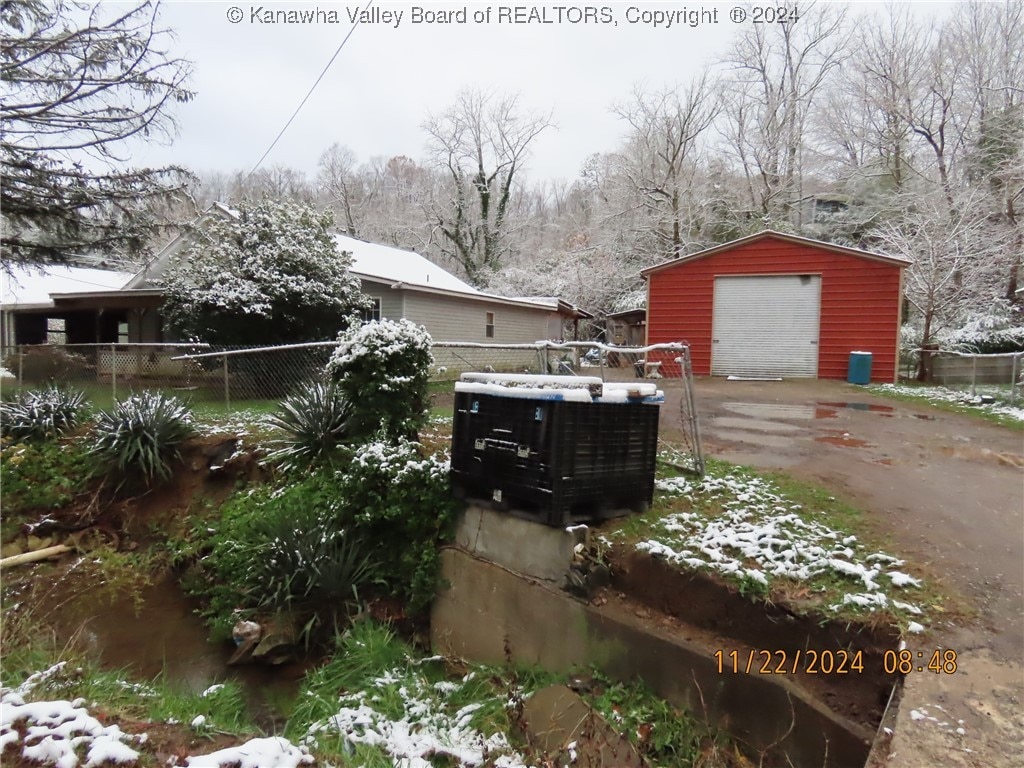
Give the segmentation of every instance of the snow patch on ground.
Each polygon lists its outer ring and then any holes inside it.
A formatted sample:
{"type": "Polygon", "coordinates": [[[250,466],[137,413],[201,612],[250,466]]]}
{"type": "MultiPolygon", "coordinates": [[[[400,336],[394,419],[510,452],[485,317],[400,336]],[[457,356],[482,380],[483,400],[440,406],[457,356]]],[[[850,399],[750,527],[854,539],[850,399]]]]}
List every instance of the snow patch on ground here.
{"type": "Polygon", "coordinates": [[[248,437],[258,437],[262,433],[272,433],[278,431],[269,421],[269,414],[256,411],[249,411],[242,408],[229,415],[221,416],[197,423],[196,427],[202,435],[229,435],[241,438],[248,437]]]}
{"type": "MultiPolygon", "coordinates": [[[[980,396],[974,396],[968,392],[960,391],[939,386],[916,387],[894,384],[882,384],[871,387],[882,394],[895,394],[933,402],[943,402],[966,406],[982,411],[1006,416],[1024,422],[1024,407],[1013,406],[997,401],[993,403],[983,403],[980,396]]],[[[1005,396],[1005,390],[994,396],[1005,396]]],[[[982,392],[984,388],[979,388],[978,393],[982,392]]]]}
{"type": "MultiPolygon", "coordinates": [[[[16,689],[0,688],[0,752],[21,743],[21,757],[26,761],[61,768],[95,768],[108,765],[136,765],[141,755],[134,747],[146,743],[148,734],[126,734],[116,725],[104,725],[87,710],[85,699],[65,700],[28,700],[43,683],[50,689],[61,687],[61,678],[69,673],[65,661],[31,675],[16,689]],[[84,752],[85,762],[80,761],[84,752]]],[[[257,738],[238,746],[201,756],[185,758],[187,768],[226,768],[233,765],[242,768],[293,768],[314,762],[307,748],[294,745],[282,738],[257,738]]],[[[204,727],[206,718],[200,715],[191,721],[192,728],[204,727]]],[[[140,695],[147,693],[145,687],[125,682],[125,687],[140,688],[140,695]]],[[[218,687],[213,686],[203,694],[213,694],[218,687]]]]}
{"type": "Polygon", "coordinates": [[[296,746],[282,737],[254,738],[239,746],[222,749],[207,755],[188,757],[185,764],[190,768],[220,768],[230,766],[241,768],[296,768],[301,765],[312,764],[314,760],[305,747],[296,746]]]}
{"type": "Polygon", "coordinates": [[[653,536],[636,544],[636,548],[684,567],[711,570],[741,583],[752,581],[768,586],[774,578],[803,582],[822,576],[833,576],[849,584],[849,591],[829,607],[833,610],[852,605],[867,611],[889,609],[899,613],[920,615],[922,610],[911,602],[894,600],[886,591],[920,586],[920,581],[895,569],[904,562],[884,552],[873,552],[857,542],[857,538],[814,520],[814,514],[789,500],[770,482],[735,470],[724,476],[706,476],[699,480],[683,477],[656,480],[658,492],[691,500],[697,510],[714,501],[723,511],[713,517],[703,511],[683,511],[666,515],[656,522],[653,536]]]}
{"type": "Polygon", "coordinates": [[[349,743],[376,746],[382,749],[402,768],[431,768],[430,758],[447,758],[455,765],[473,768],[486,764],[501,768],[525,768],[524,758],[512,750],[504,734],[485,735],[472,726],[473,714],[484,705],[473,702],[457,709],[445,706],[472,677],[468,674],[460,684],[447,682],[431,684],[423,677],[395,668],[378,677],[370,690],[339,696],[339,710],[327,720],[311,725],[305,741],[314,747],[319,734],[340,733],[349,743]],[[392,701],[396,695],[401,699],[403,711],[400,716],[392,718],[375,708],[375,702],[385,699],[392,701]],[[439,701],[438,692],[445,698],[439,701]]]}
{"type": "Polygon", "coordinates": [[[0,744],[5,748],[21,741],[22,737],[16,727],[20,725],[25,732],[21,754],[24,759],[61,768],[76,768],[79,763],[79,750],[85,750],[86,756],[85,768],[107,764],[131,764],[137,761],[139,753],[130,747],[129,742],[142,743],[142,737],[123,733],[117,725],[105,726],[89,713],[81,700],[26,701],[24,697],[45,677],[30,679],[16,690],[4,689],[0,695],[0,744]]]}

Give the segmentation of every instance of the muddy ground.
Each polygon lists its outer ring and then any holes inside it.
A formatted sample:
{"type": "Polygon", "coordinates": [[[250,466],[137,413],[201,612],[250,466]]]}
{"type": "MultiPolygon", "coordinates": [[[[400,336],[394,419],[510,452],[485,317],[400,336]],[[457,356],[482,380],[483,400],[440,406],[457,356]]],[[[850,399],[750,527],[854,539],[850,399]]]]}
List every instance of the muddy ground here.
{"type": "MultiPolygon", "coordinates": [[[[871,528],[894,544],[892,548],[932,573],[966,615],[928,617],[928,633],[907,638],[911,650],[928,656],[936,648],[956,650],[958,669],[949,675],[915,671],[908,675],[892,738],[873,757],[874,764],[898,768],[933,766],[1019,766],[1024,764],[1024,453],[1023,434],[973,417],[884,399],[846,383],[825,381],[731,382],[719,378],[697,381],[697,403],[705,451],[710,456],[763,469],[781,469],[795,477],[822,485],[869,513],[871,528]]],[[[679,386],[665,381],[667,400],[662,416],[662,436],[670,440],[679,436],[679,386]]]]}

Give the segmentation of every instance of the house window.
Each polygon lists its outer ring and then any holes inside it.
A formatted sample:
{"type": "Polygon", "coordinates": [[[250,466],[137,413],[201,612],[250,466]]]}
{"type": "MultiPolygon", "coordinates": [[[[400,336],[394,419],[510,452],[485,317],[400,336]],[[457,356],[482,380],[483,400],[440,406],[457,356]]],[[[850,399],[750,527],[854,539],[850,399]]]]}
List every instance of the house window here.
{"type": "Polygon", "coordinates": [[[376,321],[380,321],[381,317],[381,298],[371,298],[371,306],[368,308],[363,310],[362,317],[362,322],[365,323],[376,321]]]}
{"type": "Polygon", "coordinates": [[[486,312],[485,333],[486,338],[494,338],[495,322],[495,317],[493,312],[486,312]]]}
{"type": "Polygon", "coordinates": [[[123,321],[118,323],[118,336],[117,343],[121,344],[125,344],[129,342],[129,338],[128,321],[123,321]]]}
{"type": "Polygon", "coordinates": [[[67,344],[65,318],[47,318],[47,344],[67,344]]]}

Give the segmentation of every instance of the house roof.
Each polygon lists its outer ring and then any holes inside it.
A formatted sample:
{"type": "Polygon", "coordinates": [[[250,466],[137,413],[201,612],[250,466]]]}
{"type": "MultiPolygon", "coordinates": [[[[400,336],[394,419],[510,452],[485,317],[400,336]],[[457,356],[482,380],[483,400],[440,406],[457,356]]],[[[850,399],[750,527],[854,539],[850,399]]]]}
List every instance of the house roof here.
{"type": "Polygon", "coordinates": [[[33,265],[11,264],[0,275],[2,286],[0,304],[5,309],[41,309],[55,306],[50,294],[60,294],[107,291],[121,289],[132,277],[132,273],[61,265],[33,265]]]}
{"type": "MultiPolygon", "coordinates": [[[[491,295],[481,291],[415,252],[397,247],[374,243],[340,234],[333,234],[333,238],[339,250],[350,253],[352,262],[349,272],[362,279],[383,284],[392,289],[451,295],[471,300],[492,302],[547,311],[560,311],[564,303],[551,305],[542,302],[491,295]]],[[[162,273],[172,255],[185,246],[188,233],[182,233],[168,243],[145,268],[135,275],[125,287],[135,289],[150,286],[162,273]]],[[[239,212],[222,203],[214,203],[199,218],[213,215],[238,218],[239,212]]]]}
{"type": "Polygon", "coordinates": [[[512,300],[536,304],[547,307],[564,315],[576,318],[592,319],[594,315],[588,311],[577,306],[556,296],[526,296],[522,297],[510,297],[512,300]]]}
{"type": "Polygon", "coordinates": [[[850,256],[888,263],[901,267],[909,266],[912,262],[906,259],[871,252],[790,234],[782,233],[771,230],[766,230],[761,232],[687,255],[671,259],[641,270],[641,275],[645,277],[655,272],[687,262],[721,253],[757,241],[771,238],[850,256]]]}
{"type": "Polygon", "coordinates": [[[399,248],[369,242],[343,235],[333,235],[338,248],[351,254],[352,264],[350,271],[358,276],[395,283],[434,288],[470,294],[479,294],[478,290],[417,253],[399,248]]]}
{"type": "Polygon", "coordinates": [[[625,310],[606,314],[607,318],[621,319],[625,321],[631,319],[635,319],[644,320],[646,317],[646,307],[640,307],[640,308],[625,310]]]}

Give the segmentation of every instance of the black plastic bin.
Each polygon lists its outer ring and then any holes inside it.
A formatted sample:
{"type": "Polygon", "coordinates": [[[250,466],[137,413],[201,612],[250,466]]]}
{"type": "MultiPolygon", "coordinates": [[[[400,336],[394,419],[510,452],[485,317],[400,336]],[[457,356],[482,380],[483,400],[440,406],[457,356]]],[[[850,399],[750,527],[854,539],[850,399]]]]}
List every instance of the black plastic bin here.
{"type": "Polygon", "coordinates": [[[595,521],[647,509],[653,498],[659,407],[648,402],[613,403],[515,397],[456,391],[451,468],[452,484],[459,496],[477,498],[513,514],[555,526],[595,521]]]}

